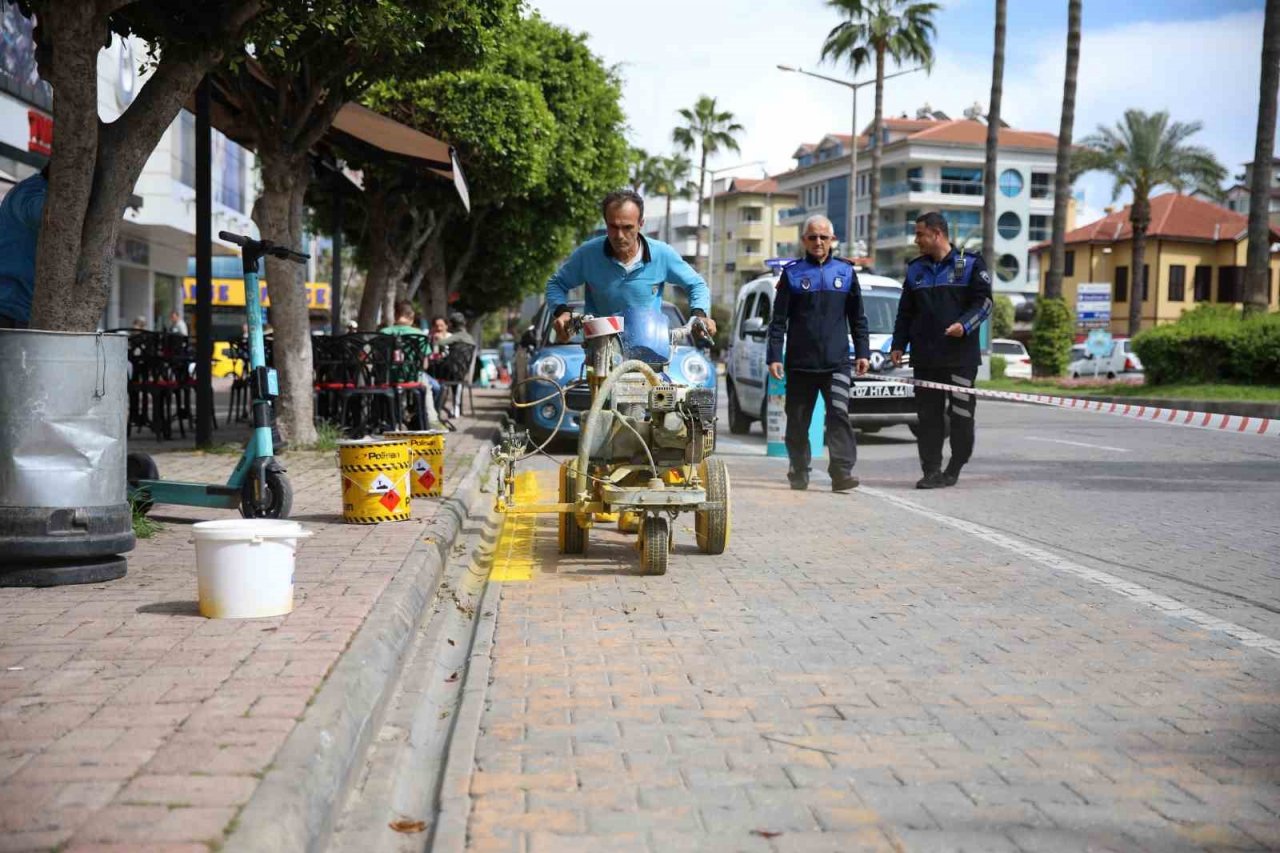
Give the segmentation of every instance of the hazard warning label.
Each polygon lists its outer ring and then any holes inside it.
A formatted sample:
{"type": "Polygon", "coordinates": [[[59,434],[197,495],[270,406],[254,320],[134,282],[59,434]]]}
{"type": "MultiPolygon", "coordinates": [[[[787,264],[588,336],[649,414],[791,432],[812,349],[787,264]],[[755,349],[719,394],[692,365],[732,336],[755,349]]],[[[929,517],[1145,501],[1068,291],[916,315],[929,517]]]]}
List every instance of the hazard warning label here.
{"type": "Polygon", "coordinates": [[[412,466],[417,476],[417,482],[425,489],[430,489],[436,480],[436,476],[430,465],[424,459],[417,459],[412,466]]]}
{"type": "Polygon", "coordinates": [[[394,489],[389,489],[378,501],[389,511],[393,511],[401,501],[400,497],[394,489]]]}

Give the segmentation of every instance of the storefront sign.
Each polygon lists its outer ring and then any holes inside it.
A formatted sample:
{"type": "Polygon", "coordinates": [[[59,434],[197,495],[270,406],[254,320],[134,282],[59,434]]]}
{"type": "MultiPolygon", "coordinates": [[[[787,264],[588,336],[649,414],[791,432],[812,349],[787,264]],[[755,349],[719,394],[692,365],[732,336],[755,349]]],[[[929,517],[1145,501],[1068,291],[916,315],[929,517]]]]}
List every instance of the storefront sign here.
{"type": "MultiPolygon", "coordinates": [[[[241,307],[245,305],[245,296],[244,281],[240,279],[216,278],[212,280],[212,306],[222,306],[241,307]]],[[[331,305],[331,287],[329,282],[306,282],[308,310],[329,312],[331,305]]],[[[196,282],[194,277],[183,278],[184,305],[196,305],[196,282]]],[[[264,308],[271,307],[266,280],[259,280],[259,296],[264,308]]]]}

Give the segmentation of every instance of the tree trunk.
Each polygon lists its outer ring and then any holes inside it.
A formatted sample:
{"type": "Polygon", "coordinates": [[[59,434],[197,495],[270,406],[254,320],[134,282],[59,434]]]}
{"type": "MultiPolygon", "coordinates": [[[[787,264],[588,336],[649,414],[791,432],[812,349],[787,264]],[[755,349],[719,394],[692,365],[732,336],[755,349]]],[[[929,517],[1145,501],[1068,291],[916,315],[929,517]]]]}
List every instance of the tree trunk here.
{"type": "MultiPolygon", "coordinates": [[[[312,358],[309,317],[302,265],[269,257],[265,259],[274,347],[274,364],[279,373],[280,387],[278,424],[285,438],[296,445],[313,444],[317,438],[313,418],[312,358]]],[[[254,206],[253,217],[263,238],[293,248],[301,247],[303,199],[310,177],[310,167],[305,154],[294,154],[264,145],[259,148],[263,191],[254,206]]]]}
{"type": "Polygon", "coordinates": [[[1044,298],[1061,298],[1063,294],[1063,282],[1065,266],[1065,230],[1070,188],[1071,156],[1071,142],[1073,129],[1081,31],[1081,0],[1070,0],[1068,14],[1068,32],[1063,97],[1057,148],[1050,262],[1044,288],[1044,298]]]}
{"type": "MultiPolygon", "coordinates": [[[[388,205],[389,201],[385,193],[376,189],[368,199],[367,213],[369,226],[367,230],[368,269],[358,315],[358,326],[361,331],[375,331],[379,326],[379,317],[388,288],[392,263],[389,229],[388,205]]],[[[383,319],[389,323],[392,319],[383,314],[383,319]]]]}
{"type": "Polygon", "coordinates": [[[426,263],[425,279],[427,291],[424,306],[429,319],[439,316],[446,316],[448,307],[448,277],[444,261],[443,238],[443,227],[439,227],[428,241],[425,253],[426,263]]]}
{"type": "Polygon", "coordinates": [[[983,203],[981,252],[988,266],[995,267],[995,255],[994,244],[996,223],[997,161],[1002,95],[1006,25],[1006,0],[996,0],[993,62],[990,101],[987,117],[987,130],[983,185],[984,199],[983,203]]]}
{"type": "Polygon", "coordinates": [[[1277,117],[1277,97],[1280,80],[1280,0],[1267,0],[1263,32],[1259,104],[1248,218],[1248,241],[1244,287],[1246,313],[1269,311],[1271,286],[1269,264],[1270,252],[1269,195],[1277,117]]]}
{"type": "Polygon", "coordinates": [[[670,244],[671,240],[671,225],[670,221],[671,213],[671,198],[668,194],[665,199],[664,230],[665,231],[664,242],[670,244]]]}
{"type": "MultiPolygon", "coordinates": [[[[884,50],[881,46],[876,52],[876,68],[875,101],[873,128],[873,137],[871,149],[870,192],[869,225],[867,243],[868,254],[874,267],[876,263],[876,250],[880,200],[880,173],[883,142],[882,137],[883,109],[884,69],[885,61],[884,50]]],[[[856,192],[856,186],[851,188],[851,192],[856,192]]],[[[858,142],[854,139],[852,145],[858,142]]]]}
{"type": "Polygon", "coordinates": [[[707,279],[708,288],[710,286],[711,272],[703,262],[701,256],[701,221],[703,210],[707,156],[705,146],[703,146],[700,163],[700,176],[697,211],[697,220],[695,224],[695,246],[694,265],[695,269],[702,271],[707,279]]]}
{"type": "Polygon", "coordinates": [[[1137,335],[1141,328],[1146,278],[1144,274],[1145,260],[1145,240],[1150,221],[1150,203],[1145,191],[1137,189],[1131,209],[1130,219],[1133,232],[1130,282],[1128,336],[1131,338],[1137,335]]]}

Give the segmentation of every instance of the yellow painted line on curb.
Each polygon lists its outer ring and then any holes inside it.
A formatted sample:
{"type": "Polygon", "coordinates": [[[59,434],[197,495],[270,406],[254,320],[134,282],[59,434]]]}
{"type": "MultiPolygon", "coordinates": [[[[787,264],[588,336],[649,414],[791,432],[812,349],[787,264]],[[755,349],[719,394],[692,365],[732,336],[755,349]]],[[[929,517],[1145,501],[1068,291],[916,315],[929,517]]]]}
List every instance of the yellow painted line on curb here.
{"type": "MultiPolygon", "coordinates": [[[[495,550],[493,566],[489,580],[502,582],[529,581],[533,578],[534,552],[538,516],[534,514],[507,514],[504,519],[502,531],[495,550]]],[[[517,505],[537,502],[539,491],[536,472],[522,472],[516,476],[514,487],[514,500],[517,505]]]]}

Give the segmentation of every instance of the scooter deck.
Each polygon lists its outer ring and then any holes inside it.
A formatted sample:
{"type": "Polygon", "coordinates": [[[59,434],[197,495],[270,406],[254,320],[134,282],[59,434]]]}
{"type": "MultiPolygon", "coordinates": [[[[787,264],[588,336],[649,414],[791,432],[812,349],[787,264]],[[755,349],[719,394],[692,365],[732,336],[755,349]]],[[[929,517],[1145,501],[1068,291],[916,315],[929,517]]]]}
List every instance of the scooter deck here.
{"type": "Polygon", "coordinates": [[[215,484],[161,480],[139,480],[131,489],[136,492],[145,490],[154,504],[173,504],[219,508],[239,508],[241,496],[239,487],[215,484]]]}

